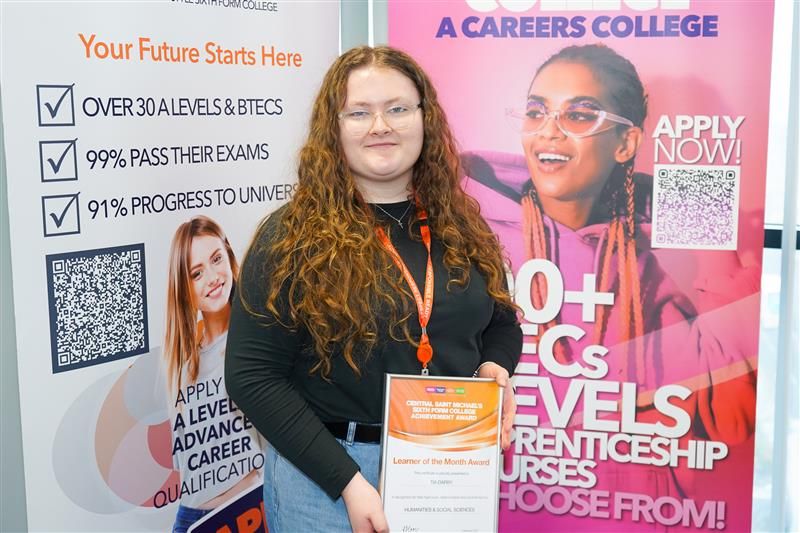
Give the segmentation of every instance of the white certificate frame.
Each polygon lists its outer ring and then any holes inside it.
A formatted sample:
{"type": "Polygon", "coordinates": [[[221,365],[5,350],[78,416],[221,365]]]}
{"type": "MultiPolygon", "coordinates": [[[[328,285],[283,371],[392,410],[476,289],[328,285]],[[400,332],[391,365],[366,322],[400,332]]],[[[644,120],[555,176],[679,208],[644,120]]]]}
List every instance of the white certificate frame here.
{"type": "MultiPolygon", "coordinates": [[[[390,529],[400,531],[484,531],[490,522],[492,531],[497,531],[499,514],[499,493],[503,389],[498,386],[496,395],[487,396],[487,389],[482,387],[484,401],[475,403],[466,392],[456,393],[458,389],[477,383],[494,384],[494,379],[387,374],[385,380],[384,411],[382,431],[381,469],[379,489],[390,529]],[[472,406],[481,405],[481,413],[490,410],[491,414],[471,425],[467,419],[455,424],[466,424],[470,427],[439,435],[435,434],[415,435],[408,432],[391,431],[396,424],[392,414],[392,399],[397,390],[397,385],[405,382],[408,387],[424,388],[425,397],[410,399],[422,405],[409,406],[412,411],[425,410],[414,414],[422,418],[435,415],[434,409],[443,417],[442,407],[428,408],[428,401],[435,406],[447,403],[472,406]],[[477,509],[466,503],[462,506],[453,505],[445,495],[442,505],[408,505],[415,499],[422,501],[428,493],[439,493],[457,480],[463,479],[476,483],[474,492],[456,486],[461,494],[450,498],[463,498],[467,503],[471,498],[480,502],[477,509]],[[479,423],[482,436],[478,448],[446,452],[450,457],[443,460],[440,448],[452,438],[465,448],[469,445],[465,440],[470,433],[476,435],[479,423]],[[440,514],[450,513],[448,522],[453,528],[442,528],[440,514]],[[400,480],[405,488],[400,490],[390,484],[389,478],[400,480]],[[472,509],[473,517],[458,516],[460,509],[472,509]],[[486,468],[469,464],[471,459],[476,464],[487,459],[489,463],[486,468]],[[423,494],[406,494],[403,490],[415,491],[414,487],[423,489],[423,494]],[[462,460],[466,461],[463,471],[459,472],[459,464],[462,460]],[[425,523],[438,522],[435,527],[425,527],[425,523]],[[485,399],[491,397],[492,404],[484,405],[485,399]],[[463,518],[468,527],[458,527],[463,518]],[[437,479],[436,473],[451,479],[437,479]],[[487,417],[496,417],[496,422],[491,422],[487,417]],[[487,431],[492,431],[491,441],[487,436],[487,431]],[[431,464],[433,460],[449,462],[431,464]],[[404,499],[404,508],[397,508],[404,499]],[[413,457],[417,451],[421,456],[413,457]],[[405,511],[414,509],[413,514],[405,511]]],[[[450,416],[473,417],[474,409],[459,409],[460,414],[446,413],[450,416]]],[[[437,494],[429,496],[434,499],[443,497],[437,494]]]]}

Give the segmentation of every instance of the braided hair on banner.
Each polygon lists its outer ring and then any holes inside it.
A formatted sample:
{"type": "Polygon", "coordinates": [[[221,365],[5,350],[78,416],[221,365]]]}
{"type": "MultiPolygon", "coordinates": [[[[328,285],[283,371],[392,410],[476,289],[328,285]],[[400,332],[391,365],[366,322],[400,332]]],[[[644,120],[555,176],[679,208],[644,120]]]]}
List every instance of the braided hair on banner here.
{"type": "MultiPolygon", "coordinates": [[[[633,178],[633,163],[631,160],[624,170],[624,179],[622,193],[613,195],[618,199],[614,204],[613,214],[603,252],[600,270],[599,292],[615,292],[615,302],[619,310],[619,342],[634,340],[633,354],[639,379],[644,380],[643,347],[644,324],[635,237],[636,233],[634,201],[635,195],[635,186],[633,178]],[[612,258],[616,252],[617,259],[617,283],[613,287],[610,273],[612,258]]],[[[600,306],[596,316],[594,342],[602,345],[605,339],[608,317],[608,307],[600,306]]],[[[622,375],[627,379],[627,364],[622,375]]]]}
{"type": "MultiPolygon", "coordinates": [[[[549,259],[551,252],[547,246],[548,240],[546,235],[542,209],[535,188],[531,187],[526,195],[522,197],[523,217],[523,230],[526,259],[549,259]]],[[[547,285],[543,274],[538,274],[533,276],[531,293],[534,309],[543,309],[547,300],[547,285]]],[[[559,362],[567,362],[569,355],[569,346],[560,338],[554,345],[554,355],[559,362]]],[[[538,325],[538,338],[542,337],[545,332],[556,325],[557,321],[553,319],[546,323],[538,325]]]]}

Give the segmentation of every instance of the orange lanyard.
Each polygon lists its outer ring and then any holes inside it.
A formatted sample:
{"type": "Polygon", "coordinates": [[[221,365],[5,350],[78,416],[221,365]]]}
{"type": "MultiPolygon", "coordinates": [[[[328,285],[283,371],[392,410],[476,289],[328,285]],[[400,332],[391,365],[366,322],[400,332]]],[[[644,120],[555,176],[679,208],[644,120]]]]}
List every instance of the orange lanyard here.
{"type": "Polygon", "coordinates": [[[427,334],[427,326],[432,312],[433,300],[434,276],[431,257],[431,241],[430,230],[427,224],[427,215],[425,211],[419,208],[420,231],[423,242],[428,252],[424,290],[424,300],[417,285],[405,263],[382,228],[376,228],[376,233],[380,241],[402,273],[411,290],[416,302],[419,321],[422,332],[419,345],[417,349],[417,357],[422,365],[421,375],[429,375],[427,367],[433,356],[433,350],[427,334]]]}

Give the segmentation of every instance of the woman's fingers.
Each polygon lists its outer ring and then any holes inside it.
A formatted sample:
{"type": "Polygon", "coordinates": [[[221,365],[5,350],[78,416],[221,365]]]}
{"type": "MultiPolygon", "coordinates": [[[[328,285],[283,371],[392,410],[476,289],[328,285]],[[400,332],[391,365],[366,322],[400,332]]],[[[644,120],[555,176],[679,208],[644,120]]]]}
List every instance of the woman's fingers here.
{"type": "Polygon", "coordinates": [[[348,484],[342,493],[351,526],[354,533],[372,533],[376,531],[380,533],[388,532],[388,525],[383,511],[381,498],[376,489],[358,472],[348,484]]]}
{"type": "Polygon", "coordinates": [[[504,387],[503,398],[503,412],[501,434],[501,446],[504,451],[509,448],[511,441],[511,433],[513,428],[513,424],[516,412],[516,404],[514,392],[511,386],[504,387]]]}
{"type": "Polygon", "coordinates": [[[478,373],[478,377],[495,379],[499,386],[505,387],[508,382],[509,376],[508,371],[496,363],[490,362],[480,365],[478,373]]]}
{"type": "Polygon", "coordinates": [[[503,415],[501,427],[501,446],[505,451],[510,445],[514,417],[516,413],[516,404],[513,389],[510,385],[510,380],[508,372],[506,369],[495,363],[490,363],[483,364],[479,369],[478,376],[484,378],[489,378],[494,379],[503,390],[503,415]]]}
{"type": "Polygon", "coordinates": [[[389,529],[388,527],[388,523],[382,510],[381,510],[380,514],[371,517],[372,528],[375,532],[380,533],[388,533],[389,529]]]}

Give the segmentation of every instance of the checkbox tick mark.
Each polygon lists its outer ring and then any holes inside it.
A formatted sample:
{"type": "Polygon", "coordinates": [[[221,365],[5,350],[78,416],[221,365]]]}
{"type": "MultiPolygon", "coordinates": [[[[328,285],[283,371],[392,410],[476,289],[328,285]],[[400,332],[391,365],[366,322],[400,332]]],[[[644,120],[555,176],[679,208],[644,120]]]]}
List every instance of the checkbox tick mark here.
{"type": "Polygon", "coordinates": [[[51,158],[47,158],[47,161],[52,168],[53,172],[57,174],[60,170],[61,166],[70,150],[73,146],[75,141],[73,141],[68,143],[66,148],[58,159],[59,160],[55,161],[51,158]]]}
{"type": "Polygon", "coordinates": [[[37,104],[38,126],[42,127],[65,126],[75,126],[74,103],[74,97],[75,83],[70,84],[36,84],[36,90],[37,104]]]}
{"type": "Polygon", "coordinates": [[[69,209],[73,202],[77,201],[77,196],[73,196],[63,209],[59,215],[51,212],[49,215],[51,217],[57,228],[60,228],[63,223],[67,213],[69,209]]]}
{"type": "Polygon", "coordinates": [[[71,90],[73,86],[68,86],[64,91],[60,97],[53,106],[49,102],[45,102],[44,105],[47,109],[50,115],[51,119],[55,117],[60,107],[71,90]]]}
{"type": "Polygon", "coordinates": [[[80,222],[79,193],[67,194],[41,197],[42,203],[42,211],[43,233],[44,237],[52,237],[68,235],[76,235],[81,233],[80,222]]]}

